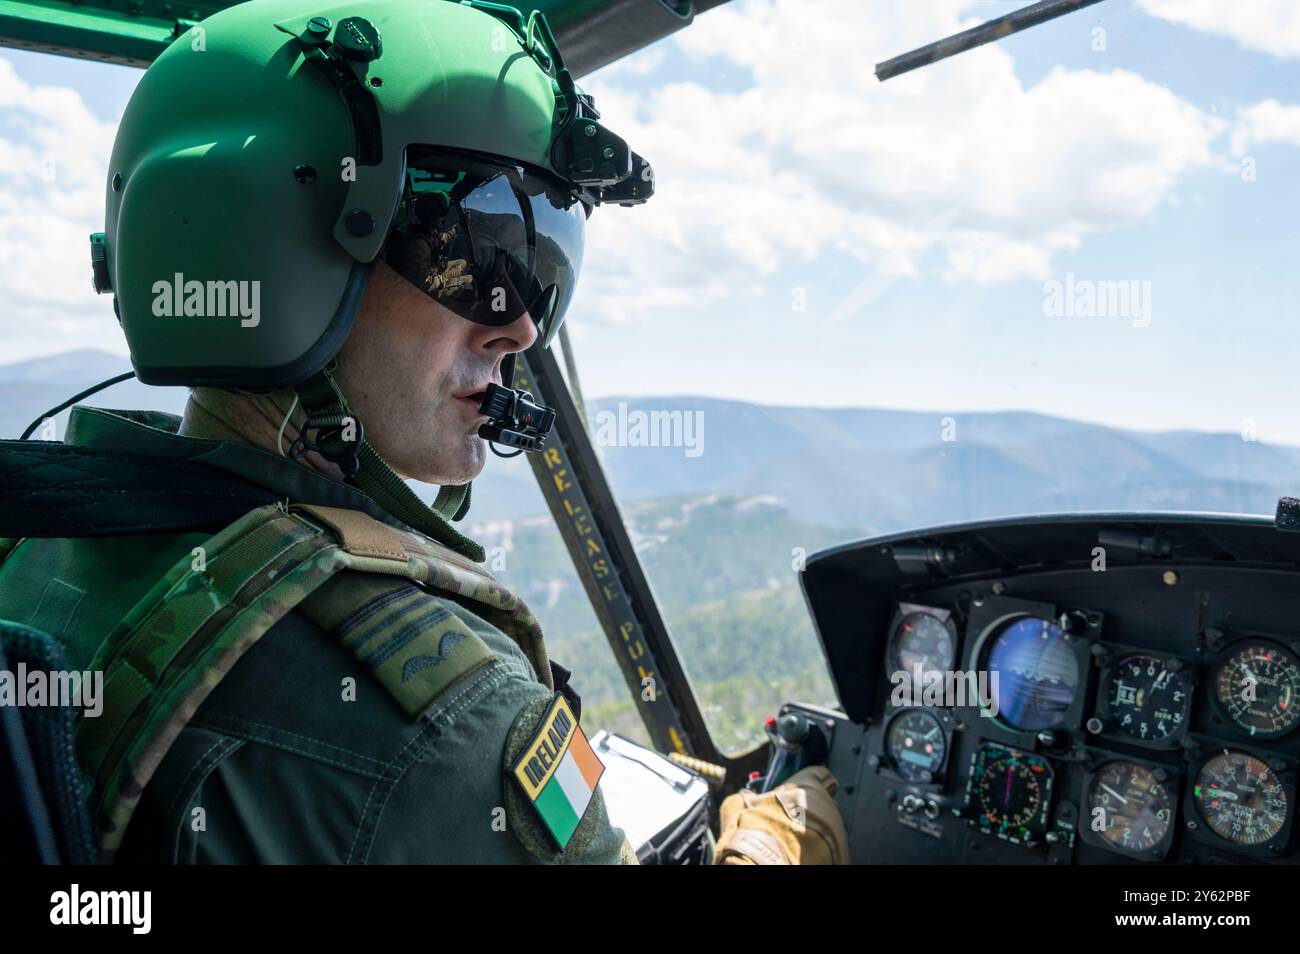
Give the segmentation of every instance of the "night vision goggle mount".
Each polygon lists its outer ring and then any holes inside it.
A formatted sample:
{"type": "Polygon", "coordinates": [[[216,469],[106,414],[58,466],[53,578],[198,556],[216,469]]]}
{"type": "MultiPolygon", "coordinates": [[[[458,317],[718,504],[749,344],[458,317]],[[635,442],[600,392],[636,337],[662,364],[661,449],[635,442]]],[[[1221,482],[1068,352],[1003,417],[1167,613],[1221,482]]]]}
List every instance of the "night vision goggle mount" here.
{"type": "Polygon", "coordinates": [[[646,160],[631,150],[627,143],[598,122],[599,116],[591,96],[585,93],[573,93],[574,109],[552,144],[551,157],[553,166],[567,178],[579,186],[584,198],[594,205],[609,203],[626,206],[644,203],[654,192],[653,169],[646,160]]]}
{"type": "Polygon", "coordinates": [[[627,206],[644,203],[654,192],[653,169],[646,160],[631,150],[626,141],[603,126],[592,96],[579,90],[564,61],[553,33],[544,14],[536,9],[527,18],[515,7],[483,0],[462,0],[465,4],[493,15],[512,27],[538,65],[552,76],[557,89],[556,123],[560,126],[553,139],[550,154],[553,170],[571,183],[584,201],[591,205],[612,204],[627,206]]]}

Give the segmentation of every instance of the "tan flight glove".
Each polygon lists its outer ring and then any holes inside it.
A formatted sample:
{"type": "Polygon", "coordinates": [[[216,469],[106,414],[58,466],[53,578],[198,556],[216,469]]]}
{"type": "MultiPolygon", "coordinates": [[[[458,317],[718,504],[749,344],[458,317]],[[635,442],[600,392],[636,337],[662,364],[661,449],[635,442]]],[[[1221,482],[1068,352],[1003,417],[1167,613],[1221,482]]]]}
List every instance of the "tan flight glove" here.
{"type": "Polygon", "coordinates": [[[846,829],[833,797],[839,785],[825,766],[811,766],[800,771],[772,791],[763,794],[742,790],[726,798],[720,807],[721,831],[715,853],[715,864],[847,864],[849,859],[846,829]]]}

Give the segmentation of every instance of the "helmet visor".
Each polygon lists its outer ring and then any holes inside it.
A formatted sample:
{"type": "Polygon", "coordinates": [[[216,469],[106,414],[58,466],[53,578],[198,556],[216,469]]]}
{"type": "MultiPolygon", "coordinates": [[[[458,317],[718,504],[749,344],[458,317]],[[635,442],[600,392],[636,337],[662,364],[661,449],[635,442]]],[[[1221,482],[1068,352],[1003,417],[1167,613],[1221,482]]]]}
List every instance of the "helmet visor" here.
{"type": "Polygon", "coordinates": [[[556,178],[503,160],[493,161],[421,147],[408,148],[404,188],[393,230],[381,255],[401,275],[461,318],[496,328],[510,324],[527,312],[535,323],[543,347],[549,346],[565,317],[581,265],[588,207],[556,178]]]}

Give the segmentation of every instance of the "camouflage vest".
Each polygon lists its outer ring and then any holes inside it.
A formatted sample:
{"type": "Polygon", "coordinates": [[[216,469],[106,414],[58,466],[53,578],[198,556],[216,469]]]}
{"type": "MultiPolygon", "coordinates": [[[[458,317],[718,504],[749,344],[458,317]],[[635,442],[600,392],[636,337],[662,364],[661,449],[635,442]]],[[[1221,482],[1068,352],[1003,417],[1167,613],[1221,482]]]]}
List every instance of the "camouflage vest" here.
{"type": "Polygon", "coordinates": [[[414,719],[450,686],[495,657],[491,650],[462,620],[426,592],[435,591],[465,605],[519,644],[544,686],[555,688],[540,628],[526,605],[480,566],[424,536],[392,528],[359,511],[295,504],[265,506],[251,511],[178,561],[105,639],[89,668],[104,673],[104,709],[97,719],[80,718],[76,736],[77,754],[87,785],[96,842],[103,861],[112,857],[145,788],[170,746],[210,692],[239,659],[270,627],[295,607],[342,642],[414,719]]]}

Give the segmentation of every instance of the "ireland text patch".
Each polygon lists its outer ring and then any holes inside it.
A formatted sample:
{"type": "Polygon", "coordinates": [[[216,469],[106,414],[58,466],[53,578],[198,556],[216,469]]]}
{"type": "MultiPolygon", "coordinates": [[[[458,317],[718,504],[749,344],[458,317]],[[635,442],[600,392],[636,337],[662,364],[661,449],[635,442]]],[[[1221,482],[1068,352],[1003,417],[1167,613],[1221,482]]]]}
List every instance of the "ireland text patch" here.
{"type": "Polygon", "coordinates": [[[546,712],[539,728],[512,767],[511,771],[525,798],[533,807],[559,849],[564,850],[583,816],[604,770],[603,765],[593,751],[566,700],[557,692],[546,712]]]}

